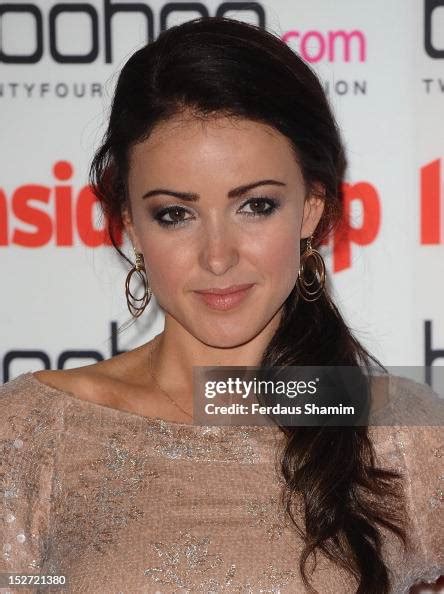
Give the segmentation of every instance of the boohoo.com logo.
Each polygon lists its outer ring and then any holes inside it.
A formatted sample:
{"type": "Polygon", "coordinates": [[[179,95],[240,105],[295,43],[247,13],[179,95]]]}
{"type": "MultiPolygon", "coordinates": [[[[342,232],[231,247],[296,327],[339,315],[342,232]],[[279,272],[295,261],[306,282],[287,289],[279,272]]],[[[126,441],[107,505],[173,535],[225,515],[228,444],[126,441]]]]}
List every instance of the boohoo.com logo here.
{"type": "Polygon", "coordinates": [[[423,25],[423,35],[424,51],[431,60],[427,60],[427,69],[431,72],[424,72],[421,78],[424,91],[426,95],[432,95],[439,94],[441,97],[444,92],[444,81],[440,71],[442,64],[434,60],[444,60],[444,0],[424,0],[423,8],[424,12],[423,25]]]}
{"type": "MultiPolygon", "coordinates": [[[[118,26],[119,16],[132,15],[139,19],[138,23],[146,33],[146,43],[154,40],[154,27],[158,25],[159,33],[167,29],[180,18],[208,17],[211,13],[205,4],[198,2],[172,2],[155,9],[145,2],[115,2],[111,0],[103,0],[103,8],[99,9],[91,3],[55,3],[47,13],[38,5],[31,3],[0,3],[0,25],[2,32],[0,40],[0,62],[12,64],[30,64],[38,62],[47,54],[57,63],[94,63],[100,56],[106,64],[113,63],[116,42],[130,38],[127,28],[118,26]],[[7,40],[13,40],[14,51],[9,45],[7,40]],[[69,18],[69,29],[63,26],[69,18]],[[44,35],[44,30],[48,30],[48,39],[44,35]],[[69,33],[75,30],[75,39],[69,33]],[[17,31],[23,32],[17,40],[17,31]]],[[[362,62],[366,60],[367,44],[364,32],[358,29],[321,31],[311,28],[306,31],[292,28],[282,33],[282,39],[298,52],[305,61],[313,63],[326,60],[330,62],[342,61],[347,62],[356,60],[362,62]]],[[[244,18],[247,12],[252,22],[263,28],[267,27],[265,8],[259,2],[222,2],[211,15],[235,18],[237,12],[244,18]]]]}
{"type": "Polygon", "coordinates": [[[342,29],[323,32],[316,30],[301,31],[293,29],[286,31],[281,38],[292,47],[295,43],[295,49],[302,59],[310,63],[316,63],[321,61],[338,62],[343,62],[347,63],[352,61],[365,62],[367,58],[367,40],[364,31],[357,29],[348,31],[342,29]]]}
{"type": "Polygon", "coordinates": [[[438,25],[439,13],[437,9],[441,9],[441,23],[444,19],[444,0],[424,0],[424,48],[429,57],[436,59],[444,59],[444,46],[438,47],[435,44],[435,38],[433,34],[435,28],[438,29],[438,25]]]}
{"type": "MultiPolygon", "coordinates": [[[[0,4],[0,28],[2,32],[0,39],[0,62],[12,64],[30,64],[39,62],[43,56],[49,54],[55,62],[61,63],[82,64],[93,63],[102,55],[104,63],[112,63],[114,58],[113,51],[116,29],[112,27],[112,20],[119,14],[137,14],[144,22],[147,43],[154,40],[154,23],[159,23],[159,32],[166,30],[169,22],[175,22],[175,17],[183,18],[183,14],[190,13],[189,19],[200,16],[205,17],[211,16],[208,7],[201,2],[177,2],[167,3],[160,7],[153,8],[145,2],[114,2],[110,0],[103,0],[103,8],[99,9],[91,3],[80,3],[66,2],[53,4],[47,15],[36,3],[10,3],[0,4]],[[70,52],[63,45],[63,37],[60,33],[60,22],[67,16],[71,19],[74,14],[81,18],[81,27],[86,27],[86,32],[81,30],[82,35],[89,35],[89,43],[85,43],[83,38],[77,43],[78,47],[77,51],[73,51],[72,47],[79,38],[79,26],[75,26],[76,38],[69,40],[70,52]],[[27,35],[23,42],[27,44],[29,38],[34,39],[33,47],[27,47],[19,53],[14,53],[5,47],[5,39],[13,39],[16,44],[16,32],[26,21],[26,26],[32,23],[33,35],[27,35]],[[48,30],[48,40],[44,36],[44,30],[48,30]],[[98,34],[101,27],[103,35],[98,34]],[[103,38],[103,46],[99,40],[103,38]]],[[[214,16],[229,16],[234,19],[236,12],[252,14],[252,21],[264,29],[266,25],[266,17],[264,7],[258,2],[222,2],[214,12],[214,16]]],[[[128,31],[121,28],[118,33],[128,39],[128,31]]]]}

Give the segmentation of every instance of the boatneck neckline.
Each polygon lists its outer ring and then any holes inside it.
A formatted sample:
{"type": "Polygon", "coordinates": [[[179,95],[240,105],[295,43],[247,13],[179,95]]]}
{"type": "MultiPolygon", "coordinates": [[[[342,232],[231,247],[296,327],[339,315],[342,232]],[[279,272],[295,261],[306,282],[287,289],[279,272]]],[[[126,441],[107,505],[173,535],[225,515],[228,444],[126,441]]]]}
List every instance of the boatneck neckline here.
{"type": "Polygon", "coordinates": [[[215,427],[208,425],[199,425],[192,423],[185,423],[153,416],[145,415],[131,411],[117,408],[89,400],[84,399],[77,396],[72,392],[51,386],[43,382],[36,377],[33,372],[28,372],[23,374],[24,379],[28,379],[41,390],[47,392],[51,392],[62,396],[71,401],[73,401],[81,406],[90,406],[94,408],[98,407],[110,412],[111,414],[129,416],[152,424],[167,426],[171,425],[177,428],[200,428],[215,427]]]}
{"type": "Polygon", "coordinates": [[[273,426],[266,426],[249,425],[245,426],[237,425],[200,425],[193,423],[186,423],[152,416],[144,415],[130,411],[113,407],[103,404],[80,398],[72,392],[51,386],[41,381],[30,371],[17,376],[17,379],[22,378],[31,382],[41,391],[54,393],[82,407],[88,407],[97,408],[103,411],[107,411],[112,415],[129,417],[145,423],[165,427],[169,427],[177,429],[196,430],[207,430],[237,429],[239,430],[268,428],[275,429],[273,426]]]}

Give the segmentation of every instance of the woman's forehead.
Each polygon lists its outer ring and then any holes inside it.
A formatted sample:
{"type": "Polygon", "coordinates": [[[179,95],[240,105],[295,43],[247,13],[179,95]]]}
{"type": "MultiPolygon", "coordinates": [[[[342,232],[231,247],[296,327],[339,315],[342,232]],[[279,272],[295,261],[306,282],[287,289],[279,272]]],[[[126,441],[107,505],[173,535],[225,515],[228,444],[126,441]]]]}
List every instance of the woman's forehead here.
{"type": "Polygon", "coordinates": [[[198,118],[176,119],[170,120],[156,126],[148,138],[134,146],[130,154],[130,164],[133,174],[155,175],[166,170],[175,175],[198,171],[204,168],[216,170],[224,168],[225,172],[249,169],[256,170],[258,175],[264,176],[264,167],[269,171],[269,175],[282,175],[298,168],[290,141],[277,130],[268,125],[249,120],[238,118],[233,119],[227,116],[202,120],[198,118]]]}

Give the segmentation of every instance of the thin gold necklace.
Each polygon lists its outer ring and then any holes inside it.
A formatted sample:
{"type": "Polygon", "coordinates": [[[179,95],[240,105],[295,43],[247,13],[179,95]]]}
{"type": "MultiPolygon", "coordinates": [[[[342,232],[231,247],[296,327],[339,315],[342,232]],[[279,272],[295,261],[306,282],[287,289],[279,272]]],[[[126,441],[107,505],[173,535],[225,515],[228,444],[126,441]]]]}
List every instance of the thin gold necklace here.
{"type": "Polygon", "coordinates": [[[153,373],[152,368],[152,353],[154,349],[154,347],[152,347],[149,352],[149,372],[154,382],[161,392],[180,410],[191,419],[193,420],[193,416],[184,409],[164,390],[161,387],[157,381],[153,373]]]}

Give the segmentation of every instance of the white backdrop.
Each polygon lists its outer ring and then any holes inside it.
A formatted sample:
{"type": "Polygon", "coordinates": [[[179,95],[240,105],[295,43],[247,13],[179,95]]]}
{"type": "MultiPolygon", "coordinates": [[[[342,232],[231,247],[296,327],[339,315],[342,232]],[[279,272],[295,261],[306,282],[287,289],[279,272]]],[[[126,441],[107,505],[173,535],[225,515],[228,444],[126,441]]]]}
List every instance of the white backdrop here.
{"type": "MultiPolygon", "coordinates": [[[[88,165],[104,131],[116,75],[130,54],[147,41],[147,13],[152,14],[152,35],[158,36],[162,16],[170,5],[157,2],[118,2],[138,10],[111,14],[117,2],[93,0],[60,4],[52,0],[36,0],[32,3],[0,2],[0,198],[1,332],[0,353],[2,381],[45,365],[70,367],[93,362],[92,350],[107,359],[114,352],[135,347],[163,329],[163,314],[156,305],[130,329],[111,340],[112,324],[121,325],[129,316],[124,297],[124,282],[128,268],[94,230],[101,228],[86,185],[88,165]]],[[[351,241],[347,249],[339,249],[333,236],[324,254],[337,302],[357,337],[386,365],[444,365],[444,190],[443,186],[444,0],[375,0],[371,2],[312,0],[277,0],[272,3],[252,3],[265,11],[266,27],[275,32],[315,68],[325,86],[348,149],[347,197],[350,202],[351,241]]],[[[225,15],[257,24],[256,13],[235,2],[225,15]]],[[[200,15],[197,11],[185,11],[187,3],[179,2],[181,8],[166,18],[167,27],[200,15]]],[[[198,5],[212,16],[222,5],[209,1],[198,5]]]]}

